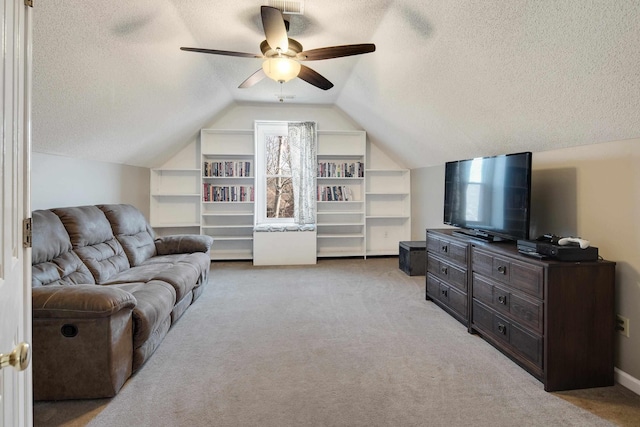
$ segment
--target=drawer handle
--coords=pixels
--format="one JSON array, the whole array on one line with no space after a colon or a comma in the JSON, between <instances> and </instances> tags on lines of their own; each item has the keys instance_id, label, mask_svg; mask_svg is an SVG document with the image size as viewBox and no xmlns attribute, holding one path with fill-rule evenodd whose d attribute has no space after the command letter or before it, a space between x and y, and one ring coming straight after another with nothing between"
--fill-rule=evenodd
<instances>
[{"instance_id":1,"label":"drawer handle","mask_svg":"<svg viewBox=\"0 0 640 427\"><path fill-rule=\"evenodd\" d=\"M501 334L506 335L506 331L507 329L505 324L499 323L498 326L498 330Z\"/></svg>"},{"instance_id":2,"label":"drawer handle","mask_svg":"<svg viewBox=\"0 0 640 427\"><path fill-rule=\"evenodd\" d=\"M448 290L445 289L441 290L441 292L442 296L447 297L447 291Z\"/></svg>"},{"instance_id":3,"label":"drawer handle","mask_svg":"<svg viewBox=\"0 0 640 427\"><path fill-rule=\"evenodd\" d=\"M499 296L498 297L498 302L501 304L506 305L507 298L506 297L506 296L501 295Z\"/></svg>"},{"instance_id":4,"label":"drawer handle","mask_svg":"<svg viewBox=\"0 0 640 427\"><path fill-rule=\"evenodd\" d=\"M448 247L447 245L443 245L441 248L441 250L443 253L447 253L448 251Z\"/></svg>"},{"instance_id":5,"label":"drawer handle","mask_svg":"<svg viewBox=\"0 0 640 427\"><path fill-rule=\"evenodd\" d=\"M446 267L441 267L441 272L443 275L447 275L448 273L448 268Z\"/></svg>"},{"instance_id":6,"label":"drawer handle","mask_svg":"<svg viewBox=\"0 0 640 427\"><path fill-rule=\"evenodd\" d=\"M503 265L499 266L498 265L497 270L498 272L504 275L506 274L507 268L506 266L501 266Z\"/></svg>"}]
</instances>

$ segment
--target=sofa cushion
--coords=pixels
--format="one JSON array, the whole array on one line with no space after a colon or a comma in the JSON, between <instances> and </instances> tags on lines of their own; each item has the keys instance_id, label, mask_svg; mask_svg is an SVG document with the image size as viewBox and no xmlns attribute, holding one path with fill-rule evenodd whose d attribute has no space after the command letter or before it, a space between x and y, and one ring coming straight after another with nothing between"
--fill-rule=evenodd
<instances>
[{"instance_id":1,"label":"sofa cushion","mask_svg":"<svg viewBox=\"0 0 640 427\"><path fill-rule=\"evenodd\" d=\"M210 267L211 261L210 255L208 253L196 252L194 253L188 253L168 255L156 256L151 258L144 263L145 266L156 264L166 264L164 263L174 264L185 263L197 266L200 271L208 271Z\"/></svg>"},{"instance_id":2,"label":"sofa cushion","mask_svg":"<svg viewBox=\"0 0 640 427\"><path fill-rule=\"evenodd\" d=\"M139 282L105 286L106 287L112 287L127 291L134 296L137 303L133 311L133 320L134 324L133 333L133 346L135 350L146 342L166 321L170 316L176 301L176 295L173 287L161 281L152 281L145 283Z\"/></svg>"},{"instance_id":3,"label":"sofa cushion","mask_svg":"<svg viewBox=\"0 0 640 427\"><path fill-rule=\"evenodd\" d=\"M67 252L49 262L43 262L32 266L32 287L55 285L95 284L95 279L87 267L74 252Z\"/></svg>"},{"instance_id":4,"label":"sofa cushion","mask_svg":"<svg viewBox=\"0 0 640 427\"><path fill-rule=\"evenodd\" d=\"M154 242L155 234L143 215L138 209L131 205L125 204L98 205L110 223L114 234L122 246L132 267L139 265L143 262L156 254L156 246Z\"/></svg>"},{"instance_id":5,"label":"sofa cushion","mask_svg":"<svg viewBox=\"0 0 640 427\"><path fill-rule=\"evenodd\" d=\"M32 212L32 264L36 264L52 260L64 253L71 251L72 245L68 234L58 216L52 212L47 210L37 210Z\"/></svg>"},{"instance_id":6,"label":"sofa cushion","mask_svg":"<svg viewBox=\"0 0 640 427\"><path fill-rule=\"evenodd\" d=\"M131 267L128 259L121 245L114 236L109 222L103 212L97 206L83 206L81 207L58 208L52 210L59 217L68 233L74 251L85 264L98 284L105 282L112 276Z\"/></svg>"},{"instance_id":7,"label":"sofa cushion","mask_svg":"<svg viewBox=\"0 0 640 427\"><path fill-rule=\"evenodd\" d=\"M154 279L163 281L170 284L175 289L177 301L180 301L190 293L194 287L198 284L200 275L200 270L194 265L186 263L178 263L171 268L162 270L155 275Z\"/></svg>"},{"instance_id":8,"label":"sofa cushion","mask_svg":"<svg viewBox=\"0 0 640 427\"><path fill-rule=\"evenodd\" d=\"M159 263L161 264L145 265L135 267L132 267L110 277L107 281L103 282L104 285L111 285L134 282L148 282L154 279L161 271L172 268L174 264L168 263Z\"/></svg>"},{"instance_id":9,"label":"sofa cushion","mask_svg":"<svg viewBox=\"0 0 640 427\"><path fill-rule=\"evenodd\" d=\"M178 301L181 300L180 296L185 292L181 292L179 282L171 278L170 275L182 272L191 279L191 274L187 271L195 268L196 279L195 283L185 287L190 290L205 283L208 276L211 261L209 253L196 252L194 253L178 254L158 256L153 257L146 261L141 267L155 266L163 265L168 263L177 266L183 265L190 267L186 271L182 266L173 271L169 270L160 270L154 278L167 281L173 284L179 296Z\"/></svg>"},{"instance_id":10,"label":"sofa cushion","mask_svg":"<svg viewBox=\"0 0 640 427\"><path fill-rule=\"evenodd\" d=\"M32 259L32 287L51 285L94 284L95 280L89 270L72 250L72 245L68 234L59 217L50 211L42 210L32 211L32 234L33 238Z\"/></svg>"},{"instance_id":11,"label":"sofa cushion","mask_svg":"<svg viewBox=\"0 0 640 427\"><path fill-rule=\"evenodd\" d=\"M174 288L176 296L176 301L180 301L198 284L201 271L198 266L190 263L181 262L176 264L170 263L153 263L131 268L115 275L110 278L105 284L112 285L116 285L133 282L148 282L160 280L169 284Z\"/></svg>"}]
</instances>

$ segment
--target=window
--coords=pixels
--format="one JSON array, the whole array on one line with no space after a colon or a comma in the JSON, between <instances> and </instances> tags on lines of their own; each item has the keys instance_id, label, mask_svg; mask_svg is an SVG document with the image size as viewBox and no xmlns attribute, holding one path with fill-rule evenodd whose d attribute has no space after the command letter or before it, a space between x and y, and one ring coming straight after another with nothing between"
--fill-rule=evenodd
<instances>
[{"instance_id":1,"label":"window","mask_svg":"<svg viewBox=\"0 0 640 427\"><path fill-rule=\"evenodd\" d=\"M255 142L256 146L255 223L260 224L288 223L301 225L308 224L315 224L316 158L316 144L315 123L309 122L256 122Z\"/></svg>"},{"instance_id":2,"label":"window","mask_svg":"<svg viewBox=\"0 0 640 427\"><path fill-rule=\"evenodd\" d=\"M265 175L266 185L266 218L271 219L282 219L293 220L295 204L293 188L293 181L291 159L291 149L288 137L280 135L269 135L265 141L265 163L266 171Z\"/></svg>"}]
</instances>

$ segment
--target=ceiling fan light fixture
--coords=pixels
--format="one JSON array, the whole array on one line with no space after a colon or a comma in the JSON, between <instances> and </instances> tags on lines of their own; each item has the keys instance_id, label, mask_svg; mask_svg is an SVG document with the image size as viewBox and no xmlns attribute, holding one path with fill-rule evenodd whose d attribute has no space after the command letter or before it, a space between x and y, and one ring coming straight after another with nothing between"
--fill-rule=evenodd
<instances>
[{"instance_id":1,"label":"ceiling fan light fixture","mask_svg":"<svg viewBox=\"0 0 640 427\"><path fill-rule=\"evenodd\" d=\"M286 82L298 76L301 66L299 62L285 57L276 57L274 58L270 58L264 61L262 65L263 70L268 77L278 82Z\"/></svg>"},{"instance_id":2,"label":"ceiling fan light fixture","mask_svg":"<svg viewBox=\"0 0 640 427\"><path fill-rule=\"evenodd\" d=\"M332 46L304 51L300 43L288 37L286 19L283 15L283 11L276 7L263 5L259 8L265 36L265 40L260 44L261 55L257 55L241 52L196 48L180 47L181 50L221 55L254 58L265 58L261 68L240 84L239 88L249 88L267 77L282 84L296 77L322 90L329 90L334 86L330 81L308 66L301 65L299 61L312 61L358 55L375 52L375 45L371 43ZM294 9L287 0L283 0L280 6L289 13L295 13L289 9ZM304 0L292 0L301 12ZM281 0L271 0L274 4Z\"/></svg>"}]
</instances>

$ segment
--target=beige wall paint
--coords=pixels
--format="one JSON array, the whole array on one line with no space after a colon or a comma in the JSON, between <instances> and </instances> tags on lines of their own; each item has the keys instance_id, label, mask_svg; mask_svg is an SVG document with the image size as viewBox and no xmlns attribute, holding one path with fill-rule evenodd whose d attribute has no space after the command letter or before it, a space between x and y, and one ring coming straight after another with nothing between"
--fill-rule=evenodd
<instances>
[{"instance_id":1,"label":"beige wall paint","mask_svg":"<svg viewBox=\"0 0 640 427\"><path fill-rule=\"evenodd\" d=\"M604 258L616 262L616 312L630 319L630 337L616 336L616 367L635 378L640 380L640 138L534 153L533 160L531 230L532 237L549 232L562 236L575 235L588 239ZM413 215L412 239L424 240L425 228L442 227L444 165L412 170L412 185Z\"/></svg>"},{"instance_id":2,"label":"beige wall paint","mask_svg":"<svg viewBox=\"0 0 640 427\"><path fill-rule=\"evenodd\" d=\"M33 152L31 168L31 201L33 210L59 207L87 205L109 203L128 203L134 205L144 213L147 218L149 214L149 169L145 168L102 162L92 161Z\"/></svg>"},{"instance_id":3,"label":"beige wall paint","mask_svg":"<svg viewBox=\"0 0 640 427\"><path fill-rule=\"evenodd\" d=\"M616 350L616 367L640 380L640 191L640 139L634 139L559 150L548 151L534 154L534 166L532 204L532 231L551 232L561 235L578 235L591 241L592 245L598 247L601 256L616 263L616 312L630 319L630 338L617 335Z\"/></svg>"},{"instance_id":4,"label":"beige wall paint","mask_svg":"<svg viewBox=\"0 0 640 427\"><path fill-rule=\"evenodd\" d=\"M412 240L426 240L426 228L449 228L443 224L444 179L444 165L440 165L426 168L411 169L411 196L412 204L411 208L412 222Z\"/></svg>"}]
</instances>

